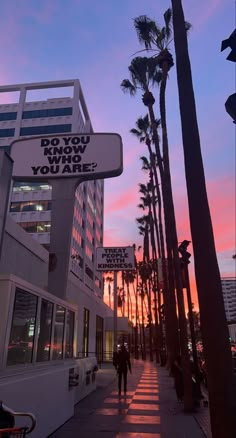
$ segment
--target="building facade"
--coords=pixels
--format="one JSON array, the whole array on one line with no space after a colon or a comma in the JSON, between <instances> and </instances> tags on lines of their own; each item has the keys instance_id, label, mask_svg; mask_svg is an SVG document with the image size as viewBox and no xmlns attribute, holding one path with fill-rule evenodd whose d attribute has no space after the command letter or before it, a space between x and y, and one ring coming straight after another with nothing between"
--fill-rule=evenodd
<instances>
[{"instance_id":1,"label":"building facade","mask_svg":"<svg viewBox=\"0 0 236 438\"><path fill-rule=\"evenodd\" d=\"M10 153L10 144L17 138L23 138L29 136L49 135L67 133L89 133L93 132L92 126L80 84L79 79L71 80L40 83L20 84L0 87L0 93L18 92L18 102L0 105L0 148ZM71 240L71 251L70 270L80 281L84 285L98 297L102 297L102 275L95 270L95 255L96 247L103 245L103 180L83 182L76 191L74 210L74 216ZM51 199L52 193L50 185L44 182L26 182L22 181L14 184L9 208L12 218L35 239L47 249L49 249L50 241L51 213ZM57 97L44 100L28 101L27 93L44 91L61 88L70 90L71 97Z\"/></svg>"},{"instance_id":2,"label":"building facade","mask_svg":"<svg viewBox=\"0 0 236 438\"><path fill-rule=\"evenodd\" d=\"M221 278L224 303L227 321L230 323L236 322L236 277L224 277L222 278Z\"/></svg>"}]
</instances>

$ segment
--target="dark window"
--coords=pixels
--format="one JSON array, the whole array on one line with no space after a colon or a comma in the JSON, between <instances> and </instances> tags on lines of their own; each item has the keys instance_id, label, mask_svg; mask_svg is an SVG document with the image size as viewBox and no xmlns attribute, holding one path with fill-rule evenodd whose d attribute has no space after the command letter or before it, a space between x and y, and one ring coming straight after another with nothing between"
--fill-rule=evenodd
<instances>
[{"instance_id":1,"label":"dark window","mask_svg":"<svg viewBox=\"0 0 236 438\"><path fill-rule=\"evenodd\" d=\"M20 129L20 136L35 135L51 134L58 133L71 132L72 125L70 124L64 124L62 125L50 125L40 126L28 127L24 127ZM5 131L4 130L0 130L0 137L1 135L1 131ZM6 136L8 135L3 135Z\"/></svg>"},{"instance_id":2,"label":"dark window","mask_svg":"<svg viewBox=\"0 0 236 438\"><path fill-rule=\"evenodd\" d=\"M10 365L28 363L32 362L32 356L35 334L35 326L37 307L37 297L32 294L17 288L15 294L15 300L13 312L12 323L10 338L8 349L7 365Z\"/></svg>"},{"instance_id":3,"label":"dark window","mask_svg":"<svg viewBox=\"0 0 236 438\"><path fill-rule=\"evenodd\" d=\"M54 333L53 354L53 359L62 359L63 357L63 339L64 335L65 315L65 309L57 304L56 308L56 312L54 328Z\"/></svg>"},{"instance_id":4,"label":"dark window","mask_svg":"<svg viewBox=\"0 0 236 438\"><path fill-rule=\"evenodd\" d=\"M74 332L74 312L73 312L69 310L67 312L66 331L66 339L65 354L65 358L72 358L73 356L73 350Z\"/></svg>"},{"instance_id":5,"label":"dark window","mask_svg":"<svg viewBox=\"0 0 236 438\"><path fill-rule=\"evenodd\" d=\"M96 356L98 363L101 363L103 359L103 318L97 315L96 316Z\"/></svg>"},{"instance_id":6,"label":"dark window","mask_svg":"<svg viewBox=\"0 0 236 438\"><path fill-rule=\"evenodd\" d=\"M93 272L86 264L85 271L88 276L89 276L92 281L94 277L93 276Z\"/></svg>"},{"instance_id":7,"label":"dark window","mask_svg":"<svg viewBox=\"0 0 236 438\"><path fill-rule=\"evenodd\" d=\"M10 148L11 150L10 146L0 146L0 150L4 150L6 153L10 154Z\"/></svg>"},{"instance_id":8,"label":"dark window","mask_svg":"<svg viewBox=\"0 0 236 438\"><path fill-rule=\"evenodd\" d=\"M82 349L83 355L84 357L88 357L89 347L89 315L90 313L88 309L84 308L84 313L83 330L83 351Z\"/></svg>"},{"instance_id":9,"label":"dark window","mask_svg":"<svg viewBox=\"0 0 236 438\"><path fill-rule=\"evenodd\" d=\"M7 112L3 113L0 113L0 121L16 120L17 116L17 112Z\"/></svg>"},{"instance_id":10,"label":"dark window","mask_svg":"<svg viewBox=\"0 0 236 438\"><path fill-rule=\"evenodd\" d=\"M13 128L7 128L5 129L0 129L0 137L13 137L15 133L15 129Z\"/></svg>"},{"instance_id":11,"label":"dark window","mask_svg":"<svg viewBox=\"0 0 236 438\"><path fill-rule=\"evenodd\" d=\"M72 107L69 107L65 108L45 109L38 110L24 111L22 117L22 119L44 118L49 117L55 117L59 116L72 115ZM11 120L9 119L3 119L6 120Z\"/></svg>"},{"instance_id":12,"label":"dark window","mask_svg":"<svg viewBox=\"0 0 236 438\"><path fill-rule=\"evenodd\" d=\"M50 302L43 299L42 298L41 307L40 317L39 330L38 340L37 357L37 361L47 361L50 359L51 341L52 322L53 310L53 303Z\"/></svg>"}]
</instances>

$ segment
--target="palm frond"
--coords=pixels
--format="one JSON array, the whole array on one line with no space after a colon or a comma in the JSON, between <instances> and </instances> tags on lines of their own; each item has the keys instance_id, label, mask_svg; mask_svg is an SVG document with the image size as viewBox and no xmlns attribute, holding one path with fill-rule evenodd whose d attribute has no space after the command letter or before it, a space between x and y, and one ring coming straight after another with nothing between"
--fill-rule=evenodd
<instances>
[{"instance_id":1,"label":"palm frond","mask_svg":"<svg viewBox=\"0 0 236 438\"><path fill-rule=\"evenodd\" d=\"M191 23L190 23L187 21L185 21L185 29L188 35L188 31L191 30L192 26Z\"/></svg>"},{"instance_id":2,"label":"palm frond","mask_svg":"<svg viewBox=\"0 0 236 438\"><path fill-rule=\"evenodd\" d=\"M156 70L156 71L152 78L152 83L153 87L155 85L159 85L161 82L163 74L162 73L161 69L160 69Z\"/></svg>"},{"instance_id":3,"label":"palm frond","mask_svg":"<svg viewBox=\"0 0 236 438\"><path fill-rule=\"evenodd\" d=\"M166 37L168 41L171 38L173 30L172 29L172 9L170 8L168 8L165 12L163 16L164 16L165 25L166 33Z\"/></svg>"},{"instance_id":4,"label":"palm frond","mask_svg":"<svg viewBox=\"0 0 236 438\"><path fill-rule=\"evenodd\" d=\"M134 128L133 127L130 131L130 133L131 133L138 137L139 139L142 135L142 132Z\"/></svg>"},{"instance_id":5,"label":"palm frond","mask_svg":"<svg viewBox=\"0 0 236 438\"><path fill-rule=\"evenodd\" d=\"M156 34L157 26L154 20L152 20L145 15L142 15L134 19L134 23L135 29L136 30L139 42L144 45L146 49L150 49L154 40L155 34Z\"/></svg>"},{"instance_id":6,"label":"palm frond","mask_svg":"<svg viewBox=\"0 0 236 438\"><path fill-rule=\"evenodd\" d=\"M133 85L129 79L124 79L121 84L121 86L122 90L126 93L130 93L131 96L134 96L135 95L137 90L134 84Z\"/></svg>"}]
</instances>

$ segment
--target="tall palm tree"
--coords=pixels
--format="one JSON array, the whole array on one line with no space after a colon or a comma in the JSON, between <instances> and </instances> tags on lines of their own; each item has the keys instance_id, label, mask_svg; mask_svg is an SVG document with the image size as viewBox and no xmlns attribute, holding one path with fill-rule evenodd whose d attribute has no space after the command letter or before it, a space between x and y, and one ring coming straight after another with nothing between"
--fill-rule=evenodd
<instances>
[{"instance_id":1,"label":"tall palm tree","mask_svg":"<svg viewBox=\"0 0 236 438\"><path fill-rule=\"evenodd\" d=\"M212 437L217 438L225 437L232 438L236 437L236 379L233 373L229 338L224 306L220 274L216 254L212 225L207 196L203 163L201 153L201 147L198 127L194 93L186 33L184 22L184 15L181 0L172 0L173 21L178 83L180 112L181 118L186 180L192 241L194 253L195 271L198 293L200 312L202 336L208 376L208 386L210 406Z\"/></svg>"},{"instance_id":2,"label":"tall palm tree","mask_svg":"<svg viewBox=\"0 0 236 438\"><path fill-rule=\"evenodd\" d=\"M162 185L162 190L164 194L163 199L166 236L168 258L169 278L168 287L165 291L166 301L168 311L166 317L166 336L169 359L170 363L179 352L178 323L177 324L176 306L174 290L174 278L172 270L172 261L171 226L169 219L169 212L172 206L168 201L168 193L166 194L166 188L163 164L160 148L156 120L153 107L155 100L150 90L150 85L157 85L161 79L160 71L158 70L156 61L151 58L144 58L138 57L133 59L129 68L131 80L127 79L123 80L121 84L123 91L129 92L131 96L135 95L138 90L140 90L144 92L142 99L145 106L147 106L152 130L153 138Z\"/></svg>"},{"instance_id":3,"label":"tall palm tree","mask_svg":"<svg viewBox=\"0 0 236 438\"><path fill-rule=\"evenodd\" d=\"M174 64L172 55L169 49L169 45L172 40L172 10L168 9L164 14L164 18L165 26L161 28L152 20L145 16L138 17L134 21L135 28L140 42L144 44L146 50L151 50L154 46L158 55L154 57L161 72L160 90L159 101L161 119L162 133L163 162L165 178L163 182L164 196L168 205L169 214L168 216L170 237L172 249L172 258L169 251L168 264L173 264L175 275L175 282L178 304L181 349L184 372L185 393L184 398L184 406L186 411L192 410L191 381L191 373L188 349L187 324L185 312L181 276L181 269L178 251L178 242L174 207L170 172L169 153L167 128L166 113L166 101L165 96L168 73Z\"/></svg>"}]
</instances>

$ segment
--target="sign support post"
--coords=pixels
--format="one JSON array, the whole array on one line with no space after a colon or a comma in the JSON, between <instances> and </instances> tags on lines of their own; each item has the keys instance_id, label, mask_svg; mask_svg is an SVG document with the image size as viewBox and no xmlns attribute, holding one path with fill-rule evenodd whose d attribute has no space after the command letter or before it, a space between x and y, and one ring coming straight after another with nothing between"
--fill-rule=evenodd
<instances>
[{"instance_id":1,"label":"sign support post","mask_svg":"<svg viewBox=\"0 0 236 438\"><path fill-rule=\"evenodd\" d=\"M66 296L66 292L68 276L70 267L71 251L71 241L73 221L75 197L75 192L78 185L78 179L72 178L74 179L68 179L66 183L61 179L55 179L50 181L52 188L52 202L51 221L50 244L50 256L52 259L49 265L48 284L48 291L64 300Z\"/></svg>"},{"instance_id":2,"label":"sign support post","mask_svg":"<svg viewBox=\"0 0 236 438\"><path fill-rule=\"evenodd\" d=\"M113 352L117 352L117 311L118 305L117 288L117 271L114 271L114 324L113 328L114 334L114 343Z\"/></svg>"}]
</instances>

